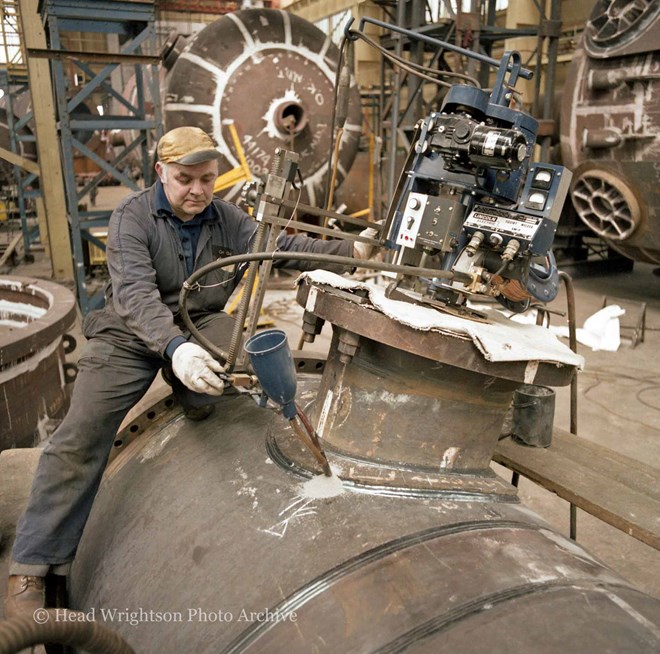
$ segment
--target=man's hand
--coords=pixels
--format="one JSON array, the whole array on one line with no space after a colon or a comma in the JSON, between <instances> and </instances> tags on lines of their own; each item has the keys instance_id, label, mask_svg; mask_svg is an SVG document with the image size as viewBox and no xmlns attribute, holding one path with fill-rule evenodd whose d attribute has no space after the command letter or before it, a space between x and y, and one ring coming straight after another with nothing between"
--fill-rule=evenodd
<instances>
[{"instance_id":1,"label":"man's hand","mask_svg":"<svg viewBox=\"0 0 660 654\"><path fill-rule=\"evenodd\" d=\"M224 393L224 385L218 374L223 373L225 369L208 352L198 345L187 341L178 346L172 356L172 369L174 373L186 387L195 392L219 396Z\"/></svg>"},{"instance_id":2,"label":"man's hand","mask_svg":"<svg viewBox=\"0 0 660 654\"><path fill-rule=\"evenodd\" d=\"M354 244L354 250L353 254L354 258L366 260L371 259L377 247L371 244L363 242L355 241ZM382 225L382 221L380 221L373 227L369 227L360 232L360 236L367 238L376 239L378 236Z\"/></svg>"}]
</instances>

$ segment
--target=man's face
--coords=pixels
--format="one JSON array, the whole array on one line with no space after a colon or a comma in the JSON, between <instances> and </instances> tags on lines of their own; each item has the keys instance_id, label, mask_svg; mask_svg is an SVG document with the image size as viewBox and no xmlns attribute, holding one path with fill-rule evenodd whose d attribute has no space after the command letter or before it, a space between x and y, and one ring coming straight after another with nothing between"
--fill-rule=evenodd
<instances>
[{"instance_id":1,"label":"man's face","mask_svg":"<svg viewBox=\"0 0 660 654\"><path fill-rule=\"evenodd\" d=\"M165 176L162 162L156 162L156 171L160 178L167 198L175 215L185 221L190 220L206 208L212 201L214 184L218 174L218 163L216 159L206 162L189 166L173 163L167 164L167 172Z\"/></svg>"}]
</instances>

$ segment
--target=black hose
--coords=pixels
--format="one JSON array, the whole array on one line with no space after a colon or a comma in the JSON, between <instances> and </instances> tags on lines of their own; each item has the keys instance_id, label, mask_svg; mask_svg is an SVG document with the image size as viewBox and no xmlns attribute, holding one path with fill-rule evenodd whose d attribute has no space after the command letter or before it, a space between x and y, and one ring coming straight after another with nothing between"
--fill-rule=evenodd
<instances>
[{"instance_id":1,"label":"black hose","mask_svg":"<svg viewBox=\"0 0 660 654\"><path fill-rule=\"evenodd\" d=\"M16 654L25 648L46 643L62 644L82 649L90 654L135 654L134 650L115 632L100 623L86 619L85 613L64 609L39 609L36 616L29 615L0 621L0 654ZM36 617L42 622L35 622Z\"/></svg>"},{"instance_id":2,"label":"black hose","mask_svg":"<svg viewBox=\"0 0 660 654\"><path fill-rule=\"evenodd\" d=\"M289 252L278 251L274 252L251 253L221 258L204 266L192 274L184 283L179 296L179 306L181 318L193 337L203 346L217 358L226 363L228 354L199 332L190 317L186 305L189 292L195 288L197 281L212 271L230 266L254 261L279 260L302 261L312 261L318 263L341 265L352 268L358 267L417 276L429 276L438 278L451 279L468 283L472 281L471 277L464 273L457 273L449 271L406 266L333 255L304 252Z\"/></svg>"}]
</instances>

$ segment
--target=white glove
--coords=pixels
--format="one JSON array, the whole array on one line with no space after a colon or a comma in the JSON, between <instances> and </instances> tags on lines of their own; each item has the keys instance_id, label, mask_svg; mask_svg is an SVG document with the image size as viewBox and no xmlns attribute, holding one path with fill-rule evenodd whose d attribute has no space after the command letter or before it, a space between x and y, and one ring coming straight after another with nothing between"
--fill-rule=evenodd
<instances>
[{"instance_id":1,"label":"white glove","mask_svg":"<svg viewBox=\"0 0 660 654\"><path fill-rule=\"evenodd\" d=\"M224 384L217 373L223 373L225 368L200 346L189 341L178 346L175 350L172 357L172 369L174 373L188 389L198 393L206 393L211 395L220 396L224 391Z\"/></svg>"},{"instance_id":2,"label":"white glove","mask_svg":"<svg viewBox=\"0 0 660 654\"><path fill-rule=\"evenodd\" d=\"M353 254L354 258L366 260L371 258L376 250L376 246L368 243L356 241L354 243L354 250ZM378 237L380 229L374 227L369 227L360 232L360 236L374 239ZM383 223L379 221L379 226Z\"/></svg>"}]
</instances>

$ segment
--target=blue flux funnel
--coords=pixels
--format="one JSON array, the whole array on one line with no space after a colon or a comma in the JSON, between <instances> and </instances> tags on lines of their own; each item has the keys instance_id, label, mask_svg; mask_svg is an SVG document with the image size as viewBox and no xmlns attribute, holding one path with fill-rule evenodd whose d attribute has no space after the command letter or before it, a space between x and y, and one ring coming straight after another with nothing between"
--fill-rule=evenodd
<instances>
[{"instance_id":1,"label":"blue flux funnel","mask_svg":"<svg viewBox=\"0 0 660 654\"><path fill-rule=\"evenodd\" d=\"M285 417L290 420L296 417L297 413L295 398L297 388L295 367L285 332L279 329L270 329L253 336L245 343L244 348L249 356L252 367L266 395L275 402L281 405Z\"/></svg>"}]
</instances>

